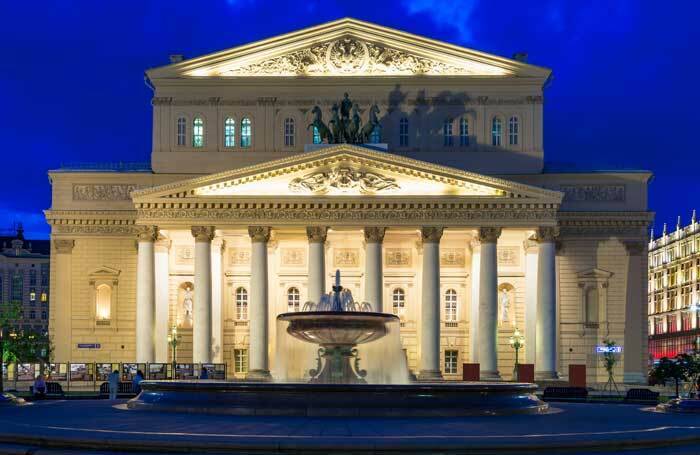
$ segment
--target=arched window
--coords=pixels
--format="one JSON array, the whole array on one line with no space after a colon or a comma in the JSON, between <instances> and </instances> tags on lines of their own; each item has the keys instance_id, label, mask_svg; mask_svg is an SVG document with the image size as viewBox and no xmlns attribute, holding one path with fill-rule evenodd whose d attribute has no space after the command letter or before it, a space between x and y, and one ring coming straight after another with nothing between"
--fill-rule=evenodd
<instances>
[{"instance_id":1,"label":"arched window","mask_svg":"<svg viewBox=\"0 0 700 455\"><path fill-rule=\"evenodd\" d=\"M444 121L443 126L443 145L449 147L453 146L454 143L453 138L453 132L452 128L453 124L453 119L449 118Z\"/></svg>"},{"instance_id":2,"label":"arched window","mask_svg":"<svg viewBox=\"0 0 700 455\"><path fill-rule=\"evenodd\" d=\"M512 116L509 120L509 145L518 145L519 126L519 122L517 116Z\"/></svg>"},{"instance_id":3,"label":"arched window","mask_svg":"<svg viewBox=\"0 0 700 455\"><path fill-rule=\"evenodd\" d=\"M300 294L299 289L295 287L288 288L287 294L288 312L298 312L300 309Z\"/></svg>"},{"instance_id":4,"label":"arched window","mask_svg":"<svg viewBox=\"0 0 700 455\"><path fill-rule=\"evenodd\" d=\"M240 141L241 147L247 148L251 146L252 128L252 122L248 117L244 117L241 122L241 137Z\"/></svg>"},{"instance_id":5,"label":"arched window","mask_svg":"<svg viewBox=\"0 0 700 455\"><path fill-rule=\"evenodd\" d=\"M590 325L598 324L599 320L599 296L598 289L594 287L591 287L586 290L585 297L585 310L586 324L592 324Z\"/></svg>"},{"instance_id":6,"label":"arched window","mask_svg":"<svg viewBox=\"0 0 700 455\"><path fill-rule=\"evenodd\" d=\"M373 144L376 144L381 142L381 125L377 124L373 129L371 135L370 133L369 142Z\"/></svg>"},{"instance_id":7,"label":"arched window","mask_svg":"<svg viewBox=\"0 0 700 455\"><path fill-rule=\"evenodd\" d=\"M318 128L315 126L313 126L313 144L320 144L323 142L322 141Z\"/></svg>"},{"instance_id":8,"label":"arched window","mask_svg":"<svg viewBox=\"0 0 700 455\"><path fill-rule=\"evenodd\" d=\"M502 121L498 118L493 118L492 123L492 146L502 146Z\"/></svg>"},{"instance_id":9,"label":"arched window","mask_svg":"<svg viewBox=\"0 0 700 455\"><path fill-rule=\"evenodd\" d=\"M193 121L193 125L192 142L193 147L199 148L204 146L204 120L200 117L195 117Z\"/></svg>"},{"instance_id":10,"label":"arched window","mask_svg":"<svg viewBox=\"0 0 700 455\"><path fill-rule=\"evenodd\" d=\"M469 145L469 126L468 119L463 116L460 120L460 127L459 132L460 142L460 146L464 147Z\"/></svg>"},{"instance_id":11,"label":"arched window","mask_svg":"<svg viewBox=\"0 0 700 455\"><path fill-rule=\"evenodd\" d=\"M106 284L102 284L97 286L96 293L96 319L101 321L110 320L111 318L111 306L112 288Z\"/></svg>"},{"instance_id":12,"label":"arched window","mask_svg":"<svg viewBox=\"0 0 700 455\"><path fill-rule=\"evenodd\" d=\"M179 117L177 121L177 146L186 146L186 119L183 117Z\"/></svg>"},{"instance_id":13,"label":"arched window","mask_svg":"<svg viewBox=\"0 0 700 455\"><path fill-rule=\"evenodd\" d=\"M287 147L293 147L295 144L295 122L293 118L286 118L284 122L284 145Z\"/></svg>"},{"instance_id":14,"label":"arched window","mask_svg":"<svg viewBox=\"0 0 700 455\"><path fill-rule=\"evenodd\" d=\"M401 288L395 288L392 293L392 308L393 314L398 316L403 319L405 312L405 291Z\"/></svg>"},{"instance_id":15,"label":"arched window","mask_svg":"<svg viewBox=\"0 0 700 455\"><path fill-rule=\"evenodd\" d=\"M235 147L236 143L235 136L235 121L232 117L225 118L224 127L224 147Z\"/></svg>"},{"instance_id":16,"label":"arched window","mask_svg":"<svg viewBox=\"0 0 700 455\"><path fill-rule=\"evenodd\" d=\"M453 289L447 289L444 296L445 314L445 322L457 322L457 292Z\"/></svg>"},{"instance_id":17,"label":"arched window","mask_svg":"<svg viewBox=\"0 0 700 455\"><path fill-rule=\"evenodd\" d=\"M409 144L409 133L408 127L409 125L407 117L402 117L399 122L399 145L402 147L407 147Z\"/></svg>"},{"instance_id":18,"label":"arched window","mask_svg":"<svg viewBox=\"0 0 700 455\"><path fill-rule=\"evenodd\" d=\"M247 290L243 287L238 287L235 292L235 302L236 320L247 320L248 311L248 294Z\"/></svg>"}]
</instances>

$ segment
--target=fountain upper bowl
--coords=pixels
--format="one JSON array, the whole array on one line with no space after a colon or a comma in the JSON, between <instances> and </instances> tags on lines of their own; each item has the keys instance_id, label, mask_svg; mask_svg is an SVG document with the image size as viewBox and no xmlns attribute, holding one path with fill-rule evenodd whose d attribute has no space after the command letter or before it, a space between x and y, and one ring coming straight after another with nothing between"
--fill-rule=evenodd
<instances>
[{"instance_id":1,"label":"fountain upper bowl","mask_svg":"<svg viewBox=\"0 0 700 455\"><path fill-rule=\"evenodd\" d=\"M391 314L373 312L329 311L314 311L312 312L292 312L279 315L276 319L289 322L287 332L294 337L301 340L322 345L354 345L366 343L377 340L385 336L388 332L387 324L393 322L399 322L399 318Z\"/></svg>"}]
</instances>

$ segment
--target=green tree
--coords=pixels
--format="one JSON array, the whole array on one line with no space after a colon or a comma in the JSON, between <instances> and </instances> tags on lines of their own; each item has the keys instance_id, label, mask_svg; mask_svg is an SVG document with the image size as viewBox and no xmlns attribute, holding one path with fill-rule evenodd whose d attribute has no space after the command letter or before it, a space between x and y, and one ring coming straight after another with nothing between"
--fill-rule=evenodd
<instances>
[{"instance_id":1,"label":"green tree","mask_svg":"<svg viewBox=\"0 0 700 455\"><path fill-rule=\"evenodd\" d=\"M677 359L670 359L666 357L662 357L659 361L652 369L651 374L653 379L657 382L665 385L668 381L673 380L675 383L675 396L679 397L679 386L681 382L687 379L687 370L683 363Z\"/></svg>"},{"instance_id":2,"label":"green tree","mask_svg":"<svg viewBox=\"0 0 700 455\"><path fill-rule=\"evenodd\" d=\"M0 393L4 392L3 376L2 371L5 363L11 354L10 341L10 333L15 328L21 313L21 304L18 302L10 302L6 303L0 303Z\"/></svg>"},{"instance_id":3,"label":"green tree","mask_svg":"<svg viewBox=\"0 0 700 455\"><path fill-rule=\"evenodd\" d=\"M700 352L696 349L689 353L680 354L675 358L684 370L685 374L685 378L690 382L691 389L697 397L698 395L698 387L700 379Z\"/></svg>"}]
</instances>

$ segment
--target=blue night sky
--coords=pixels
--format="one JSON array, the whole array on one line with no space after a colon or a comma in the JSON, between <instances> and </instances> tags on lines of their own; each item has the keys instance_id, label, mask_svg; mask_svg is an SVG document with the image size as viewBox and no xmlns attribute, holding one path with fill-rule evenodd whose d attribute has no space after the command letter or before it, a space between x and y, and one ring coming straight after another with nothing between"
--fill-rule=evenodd
<instances>
[{"instance_id":1,"label":"blue night sky","mask_svg":"<svg viewBox=\"0 0 700 455\"><path fill-rule=\"evenodd\" d=\"M573 164L582 169L639 168L653 170L655 177L650 187L650 210L657 212L657 234L663 222L673 225L679 213L687 224L698 193L696 128L700 128L700 97L697 86L700 7L691 1L651 2L620 0L582 1L388 0L380 1L355 0L346 2L226 0L188 1L162 1L4 2L0 35L0 131L5 166L0 181L0 228L9 227L13 221L23 221L29 236L47 238L49 230L41 211L51 206L47 170L72 161L149 161L151 143L151 93L142 80L144 69L167 64L169 54L180 53L192 57L346 16L350 16L507 57L518 51L529 52L529 62L554 69L554 79L545 92L545 158L550 165Z\"/></svg>"}]
</instances>

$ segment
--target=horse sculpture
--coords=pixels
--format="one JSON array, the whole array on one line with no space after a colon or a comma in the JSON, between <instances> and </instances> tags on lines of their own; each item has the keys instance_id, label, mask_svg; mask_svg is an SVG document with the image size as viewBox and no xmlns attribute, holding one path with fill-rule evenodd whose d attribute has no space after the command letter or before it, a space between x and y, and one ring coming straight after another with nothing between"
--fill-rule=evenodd
<instances>
[{"instance_id":1,"label":"horse sculpture","mask_svg":"<svg viewBox=\"0 0 700 455\"><path fill-rule=\"evenodd\" d=\"M363 126L360 131L358 135L358 143L368 143L372 133L375 128L379 126L378 114L380 111L377 105L373 104L369 111L369 119L368 123Z\"/></svg>"},{"instance_id":2,"label":"horse sculpture","mask_svg":"<svg viewBox=\"0 0 700 455\"><path fill-rule=\"evenodd\" d=\"M312 127L316 128L321 142L325 139L329 143L333 143L333 136L330 130L322 120L322 112L319 106L314 106L311 112L314 115L312 123L307 126L307 130Z\"/></svg>"},{"instance_id":3,"label":"horse sculpture","mask_svg":"<svg viewBox=\"0 0 700 455\"><path fill-rule=\"evenodd\" d=\"M353 143L359 143L358 136L361 126L361 118L360 118L358 105L355 103L352 107L352 115L350 121L348 125L347 132L348 142Z\"/></svg>"},{"instance_id":4,"label":"horse sculpture","mask_svg":"<svg viewBox=\"0 0 700 455\"><path fill-rule=\"evenodd\" d=\"M344 127L343 123L340 118L339 113L339 107L336 102L331 108L332 114L331 120L329 121L329 125L331 125L332 132L332 136L333 140L329 140L329 143L341 143L344 138Z\"/></svg>"}]
</instances>

